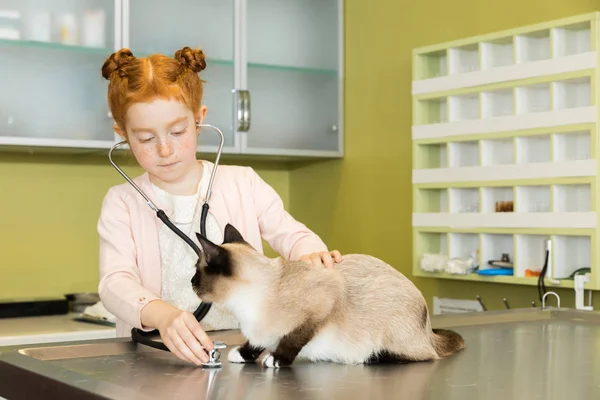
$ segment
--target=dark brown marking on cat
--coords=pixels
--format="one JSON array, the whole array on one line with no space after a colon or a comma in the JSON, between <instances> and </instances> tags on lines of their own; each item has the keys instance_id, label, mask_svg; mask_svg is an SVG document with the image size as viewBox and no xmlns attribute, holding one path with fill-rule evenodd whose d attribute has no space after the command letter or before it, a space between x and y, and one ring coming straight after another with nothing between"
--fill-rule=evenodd
<instances>
[{"instance_id":1,"label":"dark brown marking on cat","mask_svg":"<svg viewBox=\"0 0 600 400\"><path fill-rule=\"evenodd\" d=\"M292 364L298 354L302 349L314 336L319 325L310 320L308 320L290 332L281 339L275 351L272 355L274 360L274 364L280 367L288 366Z\"/></svg>"},{"instance_id":2,"label":"dark brown marking on cat","mask_svg":"<svg viewBox=\"0 0 600 400\"><path fill-rule=\"evenodd\" d=\"M373 354L366 360L365 359L365 364L388 364L407 363L418 362L423 360L417 360L406 357L402 355L391 352L387 350L383 350Z\"/></svg>"},{"instance_id":3,"label":"dark brown marking on cat","mask_svg":"<svg viewBox=\"0 0 600 400\"><path fill-rule=\"evenodd\" d=\"M464 340L461 335L453 331L444 329L432 329L433 333L436 335L435 340L435 349L439 357L446 357L451 355L464 348L465 348Z\"/></svg>"},{"instance_id":4,"label":"dark brown marking on cat","mask_svg":"<svg viewBox=\"0 0 600 400\"><path fill-rule=\"evenodd\" d=\"M422 314L422 318L421 323L422 321L422 327L425 328L427 327L428 315L428 310L426 305L424 305L423 308Z\"/></svg>"},{"instance_id":5,"label":"dark brown marking on cat","mask_svg":"<svg viewBox=\"0 0 600 400\"><path fill-rule=\"evenodd\" d=\"M215 244L199 233L196 233L198 239L205 257L205 261L207 265L205 268L206 274L229 276L233 276L231 257L227 249L225 249Z\"/></svg>"},{"instance_id":6,"label":"dark brown marking on cat","mask_svg":"<svg viewBox=\"0 0 600 400\"><path fill-rule=\"evenodd\" d=\"M230 243L240 243L250 245L245 240L239 231L232 225L228 223L225 228L224 233L224 239L223 244Z\"/></svg>"},{"instance_id":7,"label":"dark brown marking on cat","mask_svg":"<svg viewBox=\"0 0 600 400\"><path fill-rule=\"evenodd\" d=\"M239 348L239 355L243 358L245 362L253 362L257 360L261 354L265 349L261 347L252 346L248 340Z\"/></svg>"}]
</instances>

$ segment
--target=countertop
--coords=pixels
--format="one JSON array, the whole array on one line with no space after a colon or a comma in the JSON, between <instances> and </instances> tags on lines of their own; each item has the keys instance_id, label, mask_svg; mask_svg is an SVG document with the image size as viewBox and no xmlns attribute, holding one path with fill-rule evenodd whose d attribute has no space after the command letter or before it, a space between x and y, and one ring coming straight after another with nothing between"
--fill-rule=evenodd
<instances>
[{"instance_id":1,"label":"countertop","mask_svg":"<svg viewBox=\"0 0 600 400\"><path fill-rule=\"evenodd\" d=\"M85 322L77 321L73 320L78 314L72 313L67 314L52 316L36 316L16 318L0 318L0 347L22 344L42 343L113 338L117 335L114 327Z\"/></svg>"},{"instance_id":2,"label":"countertop","mask_svg":"<svg viewBox=\"0 0 600 400\"><path fill-rule=\"evenodd\" d=\"M600 312L529 308L501 311L492 311L431 317L433 327L453 329L463 335L467 348L456 355L439 361L406 364L354 365L296 362L290 367L276 370L262 367L259 363L242 365L227 362L227 354L232 346L243 342L243 337L236 331L208 332L214 340L222 340L229 347L222 352L222 367L217 369L202 369L181 361L170 353L134 344L126 338L90 341L85 344L64 344L21 346L8 351L0 349L0 377L0 395L12 399L37 398L42 391L47 398L109 399L188 399L321 399L325 400L352 399L468 400L472 399L505 400L537 399L550 400L600 399L600 382L596 379L600 370Z\"/></svg>"}]
</instances>

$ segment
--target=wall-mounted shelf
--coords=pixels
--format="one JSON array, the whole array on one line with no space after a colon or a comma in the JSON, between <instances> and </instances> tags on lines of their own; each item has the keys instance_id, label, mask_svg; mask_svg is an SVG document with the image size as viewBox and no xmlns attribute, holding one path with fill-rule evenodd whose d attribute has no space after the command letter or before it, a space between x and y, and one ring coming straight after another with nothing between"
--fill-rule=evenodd
<instances>
[{"instance_id":1,"label":"wall-mounted shelf","mask_svg":"<svg viewBox=\"0 0 600 400\"><path fill-rule=\"evenodd\" d=\"M600 290L596 251L600 244L597 233L599 206L597 192L600 100L599 72L600 13L593 13L422 48L414 50L413 111L413 228L414 236L413 275L434 278L535 285L549 245L548 287L573 287L572 273L588 268L592 278L586 288ZM500 260L504 255L512 262L511 276L482 276L477 271L494 267L489 261ZM431 272L421 263L423 254L443 254L452 266L443 271ZM456 261L473 259L477 268L465 274L457 274Z\"/></svg>"}]
</instances>

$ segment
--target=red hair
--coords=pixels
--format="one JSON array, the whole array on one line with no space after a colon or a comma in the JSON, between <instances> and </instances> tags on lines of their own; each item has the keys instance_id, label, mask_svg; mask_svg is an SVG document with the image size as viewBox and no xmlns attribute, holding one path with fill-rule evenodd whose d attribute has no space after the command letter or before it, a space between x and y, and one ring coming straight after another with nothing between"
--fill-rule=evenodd
<instances>
[{"instance_id":1,"label":"red hair","mask_svg":"<svg viewBox=\"0 0 600 400\"><path fill-rule=\"evenodd\" d=\"M136 58L129 49L125 48L114 53L106 59L102 67L102 76L110 82L108 88L108 103L115 122L125 131L125 116L129 107L136 102L149 102L157 98L181 100L195 114L200 110L203 88L203 83L197 74L206 67L205 56L201 50L185 47L176 52L174 58L159 54L155 54L142 58Z\"/></svg>"}]
</instances>

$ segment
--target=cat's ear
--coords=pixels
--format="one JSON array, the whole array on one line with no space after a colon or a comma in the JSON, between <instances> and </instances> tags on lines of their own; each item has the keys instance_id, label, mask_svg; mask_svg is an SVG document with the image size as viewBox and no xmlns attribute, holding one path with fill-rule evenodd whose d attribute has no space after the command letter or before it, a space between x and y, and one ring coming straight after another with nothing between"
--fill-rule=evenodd
<instances>
[{"instance_id":1,"label":"cat's ear","mask_svg":"<svg viewBox=\"0 0 600 400\"><path fill-rule=\"evenodd\" d=\"M207 264L212 260L214 260L218 258L220 251L220 247L212 242L201 234L199 233L195 233L198 239L203 252L204 252L206 259Z\"/></svg>"},{"instance_id":2,"label":"cat's ear","mask_svg":"<svg viewBox=\"0 0 600 400\"><path fill-rule=\"evenodd\" d=\"M243 237L237 229L232 225L228 223L225 228L224 233L224 239L223 243L246 243Z\"/></svg>"}]
</instances>

